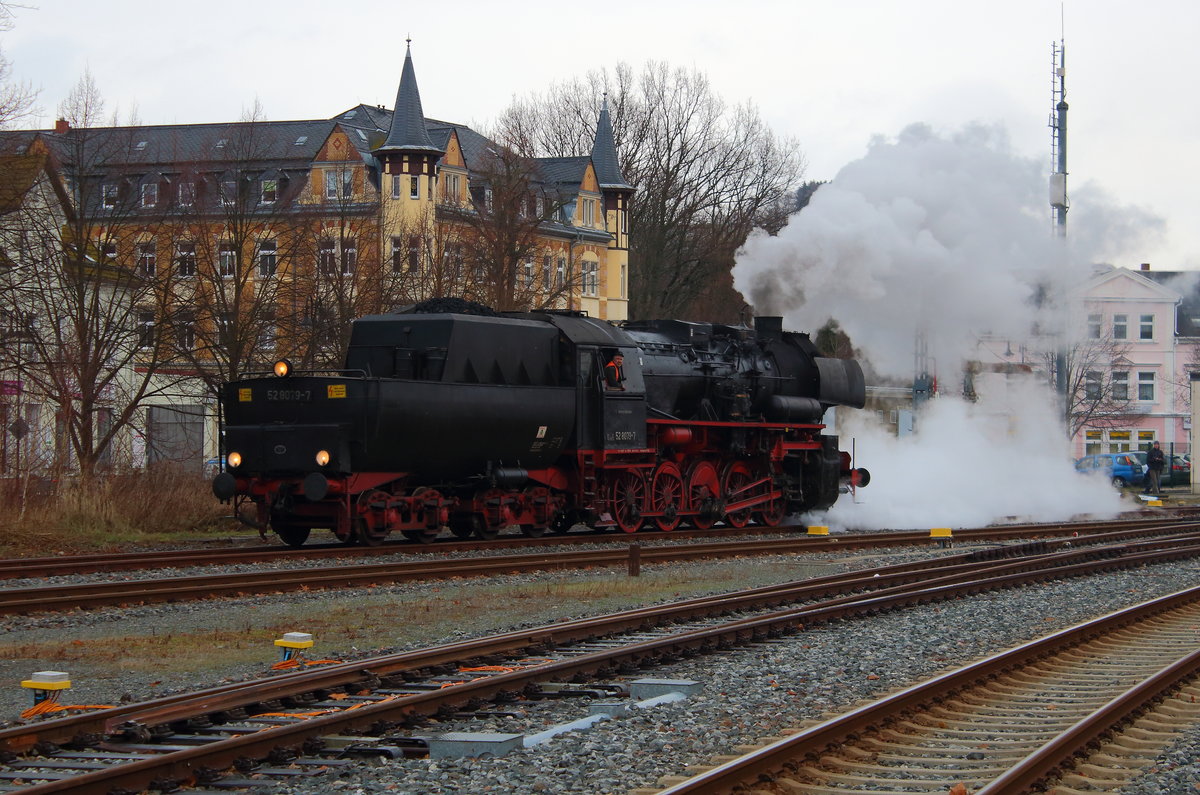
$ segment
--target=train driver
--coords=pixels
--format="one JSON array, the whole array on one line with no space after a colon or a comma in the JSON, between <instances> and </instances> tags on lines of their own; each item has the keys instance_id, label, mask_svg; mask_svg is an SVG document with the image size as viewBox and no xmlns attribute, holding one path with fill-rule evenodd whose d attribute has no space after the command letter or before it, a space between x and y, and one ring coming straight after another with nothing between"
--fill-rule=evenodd
<instances>
[{"instance_id":1,"label":"train driver","mask_svg":"<svg viewBox=\"0 0 1200 795\"><path fill-rule=\"evenodd\" d=\"M612 355L604 370L606 387L610 390L624 391L625 387L623 385L625 379L623 365L623 355L618 351Z\"/></svg>"}]
</instances>

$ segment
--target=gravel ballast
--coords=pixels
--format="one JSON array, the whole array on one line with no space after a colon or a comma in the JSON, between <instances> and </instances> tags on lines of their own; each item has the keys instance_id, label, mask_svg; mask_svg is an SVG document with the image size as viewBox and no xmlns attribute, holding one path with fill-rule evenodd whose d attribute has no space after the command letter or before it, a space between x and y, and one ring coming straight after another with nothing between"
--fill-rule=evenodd
<instances>
[{"instance_id":1,"label":"gravel ballast","mask_svg":"<svg viewBox=\"0 0 1200 795\"><path fill-rule=\"evenodd\" d=\"M587 731L562 734L536 746L489 759L400 759L357 765L294 783L288 791L309 795L357 793L621 793L655 784L662 775L680 775L689 765L703 765L744 745L822 718L937 673L1114 610L1195 585L1200 564L1183 562L988 594L868 618L809 628L796 636L684 661L625 677L693 680L702 687L687 699L600 722ZM2 620L5 649L68 633L103 632L105 625L128 634L168 624L176 633L217 625L237 625L246 614L285 609L298 600L323 598L318 594L258 597ZM516 717L434 723L411 732L422 736L454 731L538 732L588 715L584 699L505 705ZM1188 791L1200 775L1200 731L1163 755L1150 774L1121 791L1141 795ZM94 672L72 666L71 703L110 703L124 695L139 699L157 695L146 673ZM29 704L16 682L30 674L27 661L0 660L0 672L11 685L0 693L0 716L12 716ZM460 627L447 641L555 620L534 606L527 612L509 612L504 626ZM775 556L800 568L823 564L860 568L854 557ZM597 577L596 572L511 575L506 581L534 585L568 577ZM218 683L177 675L156 681L160 692ZM225 670L220 678L236 680L263 674L261 665ZM743 567L750 588L762 557L718 564ZM371 594L419 594L422 583L371 590ZM377 644L387 650L404 647L403 639L387 638Z\"/></svg>"}]
</instances>

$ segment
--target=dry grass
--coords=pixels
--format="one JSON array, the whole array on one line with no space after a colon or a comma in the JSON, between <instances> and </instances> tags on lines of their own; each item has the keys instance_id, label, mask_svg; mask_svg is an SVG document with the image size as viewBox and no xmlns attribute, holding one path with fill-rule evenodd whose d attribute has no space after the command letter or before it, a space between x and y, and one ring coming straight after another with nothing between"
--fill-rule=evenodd
<instances>
[{"instance_id":1,"label":"dry grass","mask_svg":"<svg viewBox=\"0 0 1200 795\"><path fill-rule=\"evenodd\" d=\"M272 641L291 631L312 632L317 643L309 658L319 657L333 649L367 649L416 644L432 644L459 633L488 632L513 623L546 623L714 592L807 577L791 563L761 562L749 573L743 561L701 563L684 570L674 567L645 571L637 579L608 572L566 579L550 578L530 583L498 584L489 581L433 583L421 591L342 596L322 594L282 602L216 610L184 632L162 627L170 621L161 621L145 633L131 633L127 624L103 625L76 632L74 639L0 644L0 657L35 661L41 665L69 670L72 663L119 666L125 670L168 673L219 671L238 664L269 664L277 654Z\"/></svg>"},{"instance_id":2,"label":"dry grass","mask_svg":"<svg viewBox=\"0 0 1200 795\"><path fill-rule=\"evenodd\" d=\"M9 481L0 495L0 508L7 520L0 530L0 555L8 557L116 550L122 547L196 538L217 529L230 530L230 520L221 520L231 512L212 496L208 479L173 467L156 467L149 470L110 475L92 484Z\"/></svg>"}]
</instances>

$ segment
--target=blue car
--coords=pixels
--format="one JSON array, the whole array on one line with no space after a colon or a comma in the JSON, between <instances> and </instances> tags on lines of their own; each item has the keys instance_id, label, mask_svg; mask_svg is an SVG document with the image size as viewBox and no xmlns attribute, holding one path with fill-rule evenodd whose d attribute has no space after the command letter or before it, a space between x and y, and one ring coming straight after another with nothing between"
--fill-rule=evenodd
<instances>
[{"instance_id":1,"label":"blue car","mask_svg":"<svg viewBox=\"0 0 1200 795\"><path fill-rule=\"evenodd\" d=\"M1123 452L1121 453L1095 454L1082 457L1076 462L1075 467L1078 472L1106 477L1118 488L1126 486L1139 485L1144 482L1146 475L1146 467L1133 452Z\"/></svg>"}]
</instances>

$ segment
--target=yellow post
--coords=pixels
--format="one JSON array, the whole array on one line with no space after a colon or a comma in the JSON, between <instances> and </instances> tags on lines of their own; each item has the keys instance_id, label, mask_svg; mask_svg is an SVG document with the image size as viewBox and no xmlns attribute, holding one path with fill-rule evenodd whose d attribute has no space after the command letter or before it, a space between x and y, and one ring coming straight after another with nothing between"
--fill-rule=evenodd
<instances>
[{"instance_id":1,"label":"yellow post","mask_svg":"<svg viewBox=\"0 0 1200 795\"><path fill-rule=\"evenodd\" d=\"M829 536L829 530L828 526L809 526L807 530L807 535L814 536Z\"/></svg>"},{"instance_id":2,"label":"yellow post","mask_svg":"<svg viewBox=\"0 0 1200 795\"><path fill-rule=\"evenodd\" d=\"M940 546L944 547L948 547L952 545L952 529L947 527L939 527L937 528L932 528L930 532L930 538L938 541Z\"/></svg>"}]
</instances>

